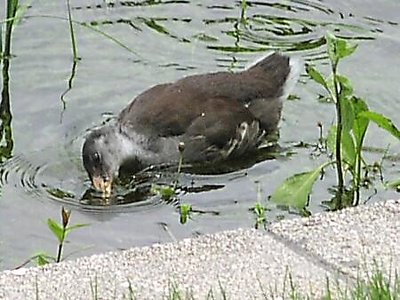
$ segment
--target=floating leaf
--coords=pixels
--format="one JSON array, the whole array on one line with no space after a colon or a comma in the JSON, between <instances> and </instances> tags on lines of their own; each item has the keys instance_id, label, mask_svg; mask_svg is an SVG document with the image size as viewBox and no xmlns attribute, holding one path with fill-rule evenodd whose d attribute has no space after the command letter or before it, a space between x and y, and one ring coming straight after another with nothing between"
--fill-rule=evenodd
<instances>
[{"instance_id":1,"label":"floating leaf","mask_svg":"<svg viewBox=\"0 0 400 300\"><path fill-rule=\"evenodd\" d=\"M56 188L47 188L46 191L51 195L55 197L60 199L69 198L75 198L75 195L69 192L61 190L62 189Z\"/></svg>"},{"instance_id":2,"label":"floating leaf","mask_svg":"<svg viewBox=\"0 0 400 300\"><path fill-rule=\"evenodd\" d=\"M297 174L286 179L282 185L278 187L278 188L271 197L271 201L272 201L278 204L290 206L302 209L306 206L314 184L324 167L325 167L332 162L324 164L311 171Z\"/></svg>"},{"instance_id":3,"label":"floating leaf","mask_svg":"<svg viewBox=\"0 0 400 300\"><path fill-rule=\"evenodd\" d=\"M368 111L360 113L360 116L367 118L371 121L372 121L380 127L388 132L398 139L400 139L400 132L390 119L378 113L371 111Z\"/></svg>"}]
</instances>

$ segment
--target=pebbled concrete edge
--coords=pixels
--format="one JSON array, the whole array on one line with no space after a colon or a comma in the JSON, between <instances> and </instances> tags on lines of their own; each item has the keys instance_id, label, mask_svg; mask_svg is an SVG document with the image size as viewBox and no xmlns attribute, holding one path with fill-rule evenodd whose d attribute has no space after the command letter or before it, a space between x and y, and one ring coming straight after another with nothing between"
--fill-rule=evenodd
<instances>
[{"instance_id":1,"label":"pebbled concrete edge","mask_svg":"<svg viewBox=\"0 0 400 300\"><path fill-rule=\"evenodd\" d=\"M371 266L375 255L379 255L383 263L392 262L397 266L399 249L396 241L400 239L399 225L400 201L393 200L369 206L362 206L333 213L323 213L307 218L286 220L270 225L267 232L239 229L166 244L156 244L150 247L134 248L124 251L95 255L39 268L28 268L0 273L0 299L36 299L84 299L126 299L133 295L138 299L169 299L168 295L175 285L185 295L186 293L195 299L204 299L212 292L215 299L227 297L227 299L263 299L291 292L290 279L296 286L296 291L318 297L324 292L327 278L341 289L353 282L362 263L358 251L367 245L369 250L367 266ZM390 251L380 251L385 244ZM355 268L348 268L348 261L352 262Z\"/></svg>"}]
</instances>

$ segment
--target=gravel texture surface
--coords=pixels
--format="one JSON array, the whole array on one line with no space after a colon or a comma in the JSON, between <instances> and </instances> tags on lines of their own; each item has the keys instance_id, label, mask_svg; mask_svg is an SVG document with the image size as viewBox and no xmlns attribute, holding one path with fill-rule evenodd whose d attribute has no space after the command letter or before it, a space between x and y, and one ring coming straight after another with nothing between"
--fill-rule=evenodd
<instances>
[{"instance_id":1,"label":"gravel texture surface","mask_svg":"<svg viewBox=\"0 0 400 300\"><path fill-rule=\"evenodd\" d=\"M288 275L289 271L294 283L299 286L298 291L320 294L325 284L325 279L329 272L317 264L288 248L265 232L250 230L239 230L232 232L225 232L213 235L206 235L199 238L183 240L179 242L140 248L135 248L125 251L96 255L41 268L33 268L2 272L0 276L0 298L13 299L35 299L37 292L40 299L128 299L134 295L138 299L169 299L169 293L173 290L172 285L176 285L183 295L191 295L195 299L206 299L211 290L215 299L222 299L225 292L228 299L264 299L264 292L270 299L272 290L275 296L282 295L284 283L286 292L290 292ZM134 292L130 293L129 282Z\"/></svg>"},{"instance_id":2,"label":"gravel texture surface","mask_svg":"<svg viewBox=\"0 0 400 300\"><path fill-rule=\"evenodd\" d=\"M390 200L385 202L380 202L373 205L345 209L337 212L318 214L309 218L289 220L271 225L269 230L291 244L301 246L308 254L318 256L323 263L353 277L367 275L369 271L376 271L377 268L389 275L394 275L396 271L400 271L400 200Z\"/></svg>"},{"instance_id":3,"label":"gravel texture surface","mask_svg":"<svg viewBox=\"0 0 400 300\"><path fill-rule=\"evenodd\" d=\"M400 200L343 210L339 212L318 214L309 218L287 220L271 225L268 231L242 230L225 232L177 242L91 256L48 266L41 268L26 268L0 273L0 299L173 299L169 296L175 288L187 299L215 299L238 299L282 299L282 292L290 293L290 275L297 291L311 294L315 298L319 298L326 285L326 277L336 284L350 284L362 271L374 269L377 263L382 270L393 274L400 264Z\"/></svg>"}]
</instances>

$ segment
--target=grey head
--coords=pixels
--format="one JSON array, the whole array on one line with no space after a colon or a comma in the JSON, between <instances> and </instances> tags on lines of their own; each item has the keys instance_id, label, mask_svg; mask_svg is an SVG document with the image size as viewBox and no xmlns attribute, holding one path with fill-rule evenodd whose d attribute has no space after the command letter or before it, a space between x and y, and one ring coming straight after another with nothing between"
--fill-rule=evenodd
<instances>
[{"instance_id":1,"label":"grey head","mask_svg":"<svg viewBox=\"0 0 400 300\"><path fill-rule=\"evenodd\" d=\"M82 150L83 165L88 174L93 185L96 189L104 192L111 189L111 186L114 178L118 176L119 170L122 164L128 161L132 164L136 161L135 152L132 142L129 138L118 130L118 127L110 125L102 127L91 132L87 137L84 143Z\"/></svg>"}]
</instances>

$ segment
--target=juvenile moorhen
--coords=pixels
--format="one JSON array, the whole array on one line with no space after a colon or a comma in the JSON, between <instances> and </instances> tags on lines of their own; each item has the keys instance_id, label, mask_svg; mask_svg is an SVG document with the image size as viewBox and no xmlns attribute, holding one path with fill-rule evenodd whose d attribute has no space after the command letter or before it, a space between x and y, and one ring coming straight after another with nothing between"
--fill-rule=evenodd
<instances>
[{"instance_id":1,"label":"juvenile moorhen","mask_svg":"<svg viewBox=\"0 0 400 300\"><path fill-rule=\"evenodd\" d=\"M255 150L265 136L276 131L281 114L282 103L297 80L299 66L294 60L283 54L273 53L255 63L247 69L238 73L220 72L189 76L175 82L157 85L147 90L135 98L120 114L116 123L104 126L91 132L86 139L82 148L83 164L95 188L110 193L112 181L122 167L134 173L150 165L178 161L179 157L178 144L184 142L183 158L186 163L219 161L244 155Z\"/></svg>"}]
</instances>

